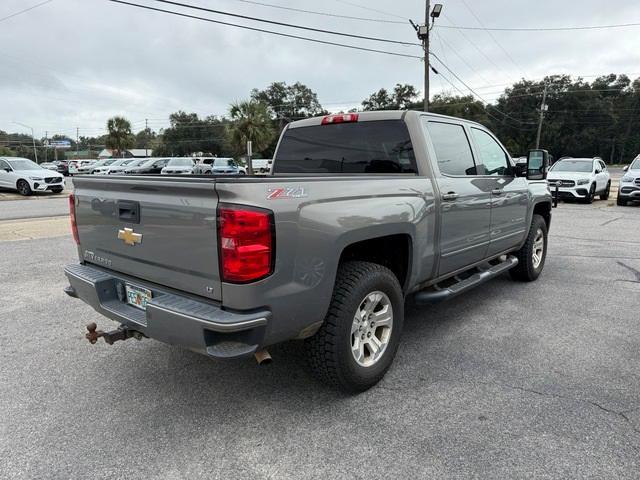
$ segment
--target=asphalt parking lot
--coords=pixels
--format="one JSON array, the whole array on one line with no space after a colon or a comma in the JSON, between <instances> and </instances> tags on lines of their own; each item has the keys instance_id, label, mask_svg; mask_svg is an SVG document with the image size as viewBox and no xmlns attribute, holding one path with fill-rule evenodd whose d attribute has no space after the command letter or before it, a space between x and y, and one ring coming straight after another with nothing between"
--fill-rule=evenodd
<instances>
[{"instance_id":1,"label":"asphalt parking lot","mask_svg":"<svg viewBox=\"0 0 640 480\"><path fill-rule=\"evenodd\" d=\"M259 368L253 360L219 362L150 340L91 345L82 338L85 323L113 326L82 303L64 296L63 265L77 261L71 236L44 227L26 240L0 241L0 356L0 478L534 478L639 478L640 463L640 206L618 207L611 200L590 205L562 204L555 210L546 267L540 279L532 284L513 283L507 275L483 285L473 292L436 307L408 310L403 340L393 368L376 388L352 398L325 388L307 376L300 344L291 343L272 348L273 364Z\"/></svg>"}]
</instances>

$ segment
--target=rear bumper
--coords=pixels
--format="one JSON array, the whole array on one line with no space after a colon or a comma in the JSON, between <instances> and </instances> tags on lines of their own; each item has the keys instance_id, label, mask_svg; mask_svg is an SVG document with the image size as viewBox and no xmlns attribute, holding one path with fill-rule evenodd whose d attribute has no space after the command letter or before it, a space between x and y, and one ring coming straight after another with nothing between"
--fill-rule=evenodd
<instances>
[{"instance_id":1,"label":"rear bumper","mask_svg":"<svg viewBox=\"0 0 640 480\"><path fill-rule=\"evenodd\" d=\"M71 285L64 291L69 295L82 300L103 315L151 338L170 344L178 345L217 358L234 358L253 354L263 343L267 326L271 318L271 312L265 310L254 312L231 312L209 302L194 299L150 284L85 265L74 264L66 267L64 271ZM125 303L124 283L128 283L152 290L152 297L145 311Z\"/></svg>"}]
</instances>

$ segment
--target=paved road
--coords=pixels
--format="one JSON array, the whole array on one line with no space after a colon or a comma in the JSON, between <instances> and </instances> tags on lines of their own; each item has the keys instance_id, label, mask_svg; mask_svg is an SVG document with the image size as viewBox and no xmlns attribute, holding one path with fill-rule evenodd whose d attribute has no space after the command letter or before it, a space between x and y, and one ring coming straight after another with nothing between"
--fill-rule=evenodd
<instances>
[{"instance_id":1,"label":"paved road","mask_svg":"<svg viewBox=\"0 0 640 480\"><path fill-rule=\"evenodd\" d=\"M22 219L26 218L45 217L51 217L55 216L68 215L69 211L69 205L68 200L65 196L64 198L49 198L36 200L32 201L28 200L14 200L0 201L0 220Z\"/></svg>"},{"instance_id":2,"label":"paved road","mask_svg":"<svg viewBox=\"0 0 640 480\"><path fill-rule=\"evenodd\" d=\"M300 345L294 342L271 349L274 364L259 368L252 360L220 362L149 340L91 346L82 338L84 323L93 320L106 327L111 325L79 301L64 297L62 266L75 260L75 248L69 236L0 243L0 386L0 478L297 478L638 478L640 467L640 330L638 326L638 299L640 295L640 207L615 207L599 200L594 205L562 204L554 213L550 252L543 277L533 284L514 283L505 275L451 302L434 307L408 310L403 342L395 363L381 384L366 393L351 397L335 393L307 377Z\"/></svg>"}]
</instances>

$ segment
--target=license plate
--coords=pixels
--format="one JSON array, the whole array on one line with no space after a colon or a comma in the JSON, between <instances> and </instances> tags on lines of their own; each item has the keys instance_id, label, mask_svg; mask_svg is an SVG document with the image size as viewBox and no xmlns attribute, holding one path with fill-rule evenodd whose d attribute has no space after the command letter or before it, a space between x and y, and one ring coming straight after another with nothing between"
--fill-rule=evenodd
<instances>
[{"instance_id":1,"label":"license plate","mask_svg":"<svg viewBox=\"0 0 640 480\"><path fill-rule=\"evenodd\" d=\"M144 310L146 310L147 303L151 300L152 296L152 292L150 290L134 286L129 284L125 284L126 297L127 303L137 308Z\"/></svg>"}]
</instances>

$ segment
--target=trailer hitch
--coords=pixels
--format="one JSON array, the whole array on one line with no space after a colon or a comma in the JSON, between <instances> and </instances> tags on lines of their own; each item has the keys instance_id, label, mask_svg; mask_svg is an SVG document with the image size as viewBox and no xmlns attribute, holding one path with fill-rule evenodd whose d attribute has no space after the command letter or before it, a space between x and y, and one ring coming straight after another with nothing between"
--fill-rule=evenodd
<instances>
[{"instance_id":1,"label":"trailer hitch","mask_svg":"<svg viewBox=\"0 0 640 480\"><path fill-rule=\"evenodd\" d=\"M90 322L86 327L89 332L84 335L90 343L95 344L101 336L107 344L112 345L117 341L123 341L131 338L135 338L140 341L143 337L142 333L128 328L128 327L121 325L117 329L107 332L101 330L97 330L97 324L94 322Z\"/></svg>"}]
</instances>

